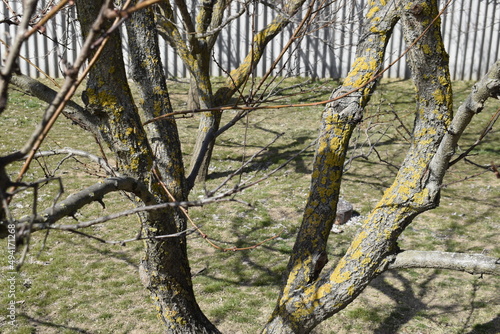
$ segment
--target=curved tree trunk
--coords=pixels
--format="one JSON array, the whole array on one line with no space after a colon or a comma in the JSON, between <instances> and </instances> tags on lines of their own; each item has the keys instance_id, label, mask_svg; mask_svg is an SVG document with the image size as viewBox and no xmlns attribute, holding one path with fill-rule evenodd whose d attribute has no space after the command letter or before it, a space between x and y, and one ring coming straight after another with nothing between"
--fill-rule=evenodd
<instances>
[{"instance_id":1,"label":"curved tree trunk","mask_svg":"<svg viewBox=\"0 0 500 334\"><path fill-rule=\"evenodd\" d=\"M365 27L361 36L354 65L341 89L335 92L336 96L362 86L361 90L327 107L322 119L323 123L312 176L311 194L288 268L288 277L275 309L265 329L264 333L307 333L322 321L343 309L359 295L372 279L385 270L398 251L397 238L416 215L437 205L439 187L429 182L429 165L445 133L451 118L452 100L446 53L441 40L439 20L433 21L438 13L436 0L422 1L419 5L422 11L416 11L411 1L401 2L396 9L395 2L371 1L367 10ZM394 182L368 217L347 251L334 268L320 275L324 259L327 238L334 218L345 152L350 134L356 123L361 117L363 108L373 88L373 83L364 86L381 68L384 57L384 50L392 29L399 17L402 21L407 46L415 42L408 54L417 91L417 108L413 142Z\"/></svg>"},{"instance_id":2,"label":"curved tree trunk","mask_svg":"<svg viewBox=\"0 0 500 334\"><path fill-rule=\"evenodd\" d=\"M496 62L487 75L473 87L472 92L452 119L452 98L447 56L441 39L437 0L399 1L374 0L370 2L354 65L343 85L331 95L338 99L324 109L314 164L310 192L301 227L288 265L286 281L275 309L264 330L268 333L308 333L321 322L344 308L359 295L372 279L388 268L442 268L476 273L499 274L500 268L497 259L479 255L434 252L400 251L397 245L398 237L417 215L438 205L443 176L448 168L459 138L475 114L481 111L487 98L500 96L500 61ZM67 105L66 114L105 143L115 155L119 170L105 169L113 176L76 193L35 216L25 217L15 222L19 235L26 236L34 231L44 229L92 202L101 200L110 192L125 191L134 195L141 204L150 205L173 200L186 200L189 188L185 178L179 139L174 118L167 118L144 127L142 122L172 111L159 54L153 11L147 9L130 15L127 25L130 46L132 76L138 83L140 93L139 108L135 105L126 77L119 35L112 34L109 42L88 78L86 93L86 109L75 104ZM402 22L405 41L410 47L407 55L416 89L417 104L411 145L393 184L365 220L346 253L333 268L323 270L327 262L327 240L334 221L345 157L352 132L360 121L382 67L386 45L397 20ZM186 221L183 211L170 207L140 214L142 232L145 237L145 254L139 269L140 279L148 289L168 333L220 333L201 311L194 296L185 239ZM77 2L78 14L84 32L89 30L99 10L100 0L94 3ZM11 82L30 90L43 99L50 102L53 92L21 76ZM207 102L212 100L208 72L198 77L199 89ZM10 181L2 165L0 169L0 189L7 187ZM92 225L88 222L83 224L54 226L62 229L73 230ZM0 237L7 237L5 223L0 222ZM200 21L206 30L208 13ZM174 234L178 237L162 238L158 236ZM226 87L216 94L229 94ZM210 7L211 0L205 0L204 4Z\"/></svg>"}]
</instances>

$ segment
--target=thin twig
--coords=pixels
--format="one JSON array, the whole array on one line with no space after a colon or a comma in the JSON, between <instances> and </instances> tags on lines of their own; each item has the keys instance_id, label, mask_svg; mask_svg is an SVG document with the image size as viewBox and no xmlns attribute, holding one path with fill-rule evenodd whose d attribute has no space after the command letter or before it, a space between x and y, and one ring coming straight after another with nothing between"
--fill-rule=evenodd
<instances>
[{"instance_id":1,"label":"thin twig","mask_svg":"<svg viewBox=\"0 0 500 334\"><path fill-rule=\"evenodd\" d=\"M207 234L202 231L198 225L196 225L189 215L187 211L184 207L180 206L178 207L194 228L206 242L216 249L220 250L224 252L231 251L237 251L253 249L258 247L268 241L278 238L282 232L276 235L256 244L252 246L240 248L236 247L228 248L224 248L216 244L209 239ZM153 173L156 178L158 182L162 187L170 199L170 200L175 201L175 199L164 183L161 179L159 174L155 167L153 169Z\"/></svg>"},{"instance_id":2,"label":"thin twig","mask_svg":"<svg viewBox=\"0 0 500 334\"><path fill-rule=\"evenodd\" d=\"M44 151L40 151L35 154L34 158L45 157L55 155L66 154L70 157L75 156L80 156L85 157L97 164L101 167L111 176L116 176L116 172L108 163L105 159L85 151L71 148L63 148L59 149Z\"/></svg>"},{"instance_id":3,"label":"thin twig","mask_svg":"<svg viewBox=\"0 0 500 334\"><path fill-rule=\"evenodd\" d=\"M57 5L52 8L50 12L47 13L32 29L28 31L24 34L25 38L27 38L32 35L36 32L40 30L46 23L64 7L71 0L61 0Z\"/></svg>"},{"instance_id":4,"label":"thin twig","mask_svg":"<svg viewBox=\"0 0 500 334\"><path fill-rule=\"evenodd\" d=\"M486 136L492 129L497 120L499 119L500 115L500 107L492 117L485 128L483 130L479 137L466 151L461 154L455 159L449 163L450 167L458 162L468 156L468 155L473 149L479 145Z\"/></svg>"},{"instance_id":5,"label":"thin twig","mask_svg":"<svg viewBox=\"0 0 500 334\"><path fill-rule=\"evenodd\" d=\"M248 111L253 110L272 109L294 108L315 106L328 104L348 96L351 94L361 90L382 76L387 71L398 62L422 39L432 26L441 16L453 0L448 0L441 10L423 32L392 62L386 67L376 74L369 80L359 87L353 89L337 97L321 101L309 103L287 104L268 106L224 106L202 109L196 109L177 111L165 114L151 119L144 122L144 125L164 119L172 116L184 114L190 114L217 111L240 110L246 110Z\"/></svg>"},{"instance_id":6,"label":"thin twig","mask_svg":"<svg viewBox=\"0 0 500 334\"><path fill-rule=\"evenodd\" d=\"M281 133L276 136L273 140L260 150L253 155L245 162L235 171L229 175L226 179L217 186L214 190L207 192L207 197L211 197L212 196L223 187L234 177L237 175L241 174L241 173L246 166L251 162L259 155L266 150L277 141L280 137L284 135L284 133Z\"/></svg>"},{"instance_id":7,"label":"thin twig","mask_svg":"<svg viewBox=\"0 0 500 334\"><path fill-rule=\"evenodd\" d=\"M112 245L118 244L124 246L126 245L126 243L137 241L154 239L156 240L170 238L175 238L191 234L196 230L194 229L189 229L176 233L172 234L162 235L151 237L144 237L138 236L133 238L122 240L117 241L113 240L106 240L102 238L74 229L67 229L68 232L74 233L85 237L90 238L105 244L114 244Z\"/></svg>"}]
</instances>

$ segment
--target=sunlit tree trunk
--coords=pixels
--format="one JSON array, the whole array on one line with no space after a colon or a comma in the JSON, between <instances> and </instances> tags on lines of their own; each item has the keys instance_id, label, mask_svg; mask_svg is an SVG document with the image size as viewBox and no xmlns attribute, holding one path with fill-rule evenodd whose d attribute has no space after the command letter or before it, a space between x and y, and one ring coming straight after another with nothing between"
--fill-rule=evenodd
<instances>
[{"instance_id":1,"label":"sunlit tree trunk","mask_svg":"<svg viewBox=\"0 0 500 334\"><path fill-rule=\"evenodd\" d=\"M374 1L369 2L355 62L342 87L334 92L334 97L340 96L357 88L361 89L328 106L323 114L321 130L311 182L311 190L301 226L288 267L288 276L274 312L264 332L269 333L307 333L319 323L342 309L358 296L372 279L383 272L398 251L397 238L416 215L437 205L440 178L428 183L430 173L429 165L445 133L451 118L452 104L451 88L448 70L448 58L441 40L439 20L432 21L438 14L436 0L428 0L417 3L410 2ZM344 160L349 139L353 129L362 117L362 112L375 84L369 81L381 70L384 57L384 49L394 25L400 18L408 45L415 43L407 54L417 92L417 105L413 141L406 158L393 184L367 218L346 253L332 269L320 274L322 267L326 261L326 245L335 214Z\"/></svg>"}]
</instances>

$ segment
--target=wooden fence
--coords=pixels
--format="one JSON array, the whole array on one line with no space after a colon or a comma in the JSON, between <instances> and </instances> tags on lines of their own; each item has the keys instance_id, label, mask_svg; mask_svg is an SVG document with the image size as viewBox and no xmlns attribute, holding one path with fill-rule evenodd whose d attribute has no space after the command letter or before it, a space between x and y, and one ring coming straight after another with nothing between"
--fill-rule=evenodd
<instances>
[{"instance_id":1,"label":"wooden fence","mask_svg":"<svg viewBox=\"0 0 500 334\"><path fill-rule=\"evenodd\" d=\"M345 77L352 63L367 0L337 0L316 17L307 35L293 43L291 48L279 63L273 74L287 76L304 76L322 78L338 78ZM452 0L442 17L442 28L445 45L450 56L450 69L452 78L456 80L476 80L485 74L491 64L499 58L500 46L500 0ZM25 61L20 62L21 72L35 77L41 75L37 68L53 77L61 76L61 58L70 62L76 57L80 44L80 34L73 7L46 25L46 36L38 35L29 39L22 51ZM211 73L215 76L225 76L227 72L235 68L250 50L250 41L254 33L266 26L276 16L276 11L268 6L260 4L249 7L247 13L230 23L222 32L214 49ZM258 76L262 76L273 62L289 39L301 18L300 14L291 25L268 45L264 56L256 67L254 72ZM172 48L160 40L166 73L171 77L187 77L189 74ZM16 25L8 23L16 18L3 2L0 6L0 19L4 20L0 27L0 39L8 45L15 35ZM388 46L386 64L390 63L404 51L405 47L399 26L395 30ZM404 58L385 73L385 77L398 78L409 78L409 73ZM20 0L7 1L14 11L21 12ZM231 16L240 10L241 3L237 1L228 11ZM4 55L6 50L5 44L0 44L0 54ZM447 0L441 0L441 5L445 4ZM196 6L197 0L190 0Z\"/></svg>"}]
</instances>

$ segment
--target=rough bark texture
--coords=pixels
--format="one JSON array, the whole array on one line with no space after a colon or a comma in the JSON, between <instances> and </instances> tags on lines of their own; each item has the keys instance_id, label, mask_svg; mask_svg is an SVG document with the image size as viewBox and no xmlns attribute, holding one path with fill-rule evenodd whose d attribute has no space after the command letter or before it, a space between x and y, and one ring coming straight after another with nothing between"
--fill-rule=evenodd
<instances>
[{"instance_id":1,"label":"rough bark texture","mask_svg":"<svg viewBox=\"0 0 500 334\"><path fill-rule=\"evenodd\" d=\"M148 239L146 243L146 255L141 264L141 275L143 282L150 291L164 322L171 332L218 333L216 329L200 310L193 294L190 270L187 256L186 241L183 237L167 240ZM132 76L137 83L141 93L140 104L146 120L171 110L165 78L162 69L153 12L148 9L133 14L127 25L127 29L131 48ZM181 201L188 198L184 180L184 170L177 129L174 118L148 124L146 129L154 150L156 164L163 181L175 199ZM176 232L186 230L186 220L180 209L171 209L166 212L160 212L167 215L145 227L145 232L152 236L167 233L174 228Z\"/></svg>"},{"instance_id":2,"label":"rough bark texture","mask_svg":"<svg viewBox=\"0 0 500 334\"><path fill-rule=\"evenodd\" d=\"M312 178L311 192L302 223L288 268L288 278L275 310L264 332L271 333L307 333L321 321L341 310L357 297L372 279L383 271L398 250L396 242L399 235L416 215L437 205L439 188L428 187L429 165L449 124L451 117L451 88L447 66L447 56L441 40L439 20L432 21L438 13L436 1L430 0L417 3L422 10L415 11L416 3L411 1L399 2L396 8L395 2L370 1L366 17L365 27L361 36L354 65L343 86L335 92L337 96L358 87L362 89L331 105L325 110ZM347 143L354 127L361 118L363 108L373 88L374 82L364 86L379 70L384 58L384 48L397 18L401 18L407 46L415 42L408 55L417 92L417 106L412 145L393 184L365 221L362 228L345 254L333 269L326 272L315 281L308 281L309 274L314 268L314 253L325 252L327 239L334 216ZM429 29L423 34L430 23Z\"/></svg>"},{"instance_id":3,"label":"rough bark texture","mask_svg":"<svg viewBox=\"0 0 500 334\"><path fill-rule=\"evenodd\" d=\"M467 272L471 274L481 274L500 275L500 259L493 258L480 254L474 254L454 253L434 251L404 251L399 253L398 253L394 261L389 265L389 269L410 268L426 268L449 269L451 270Z\"/></svg>"},{"instance_id":4,"label":"rough bark texture","mask_svg":"<svg viewBox=\"0 0 500 334\"><path fill-rule=\"evenodd\" d=\"M216 93L212 94L208 71L209 63L213 46L218 34L212 34L204 40L198 42L205 47L196 57L196 67L190 70L198 84L199 104L201 108L207 108L221 106L227 104L233 96L248 79L254 67L260 60L268 43L290 23L291 19L301 8L305 0L289 0L283 7L283 13L278 14L274 20L254 37L251 50L239 67L231 71L224 86L218 89ZM202 182L206 179L216 137L216 133L220 126L221 112L215 111L201 114L197 137L190 165L188 182L191 186L195 181ZM197 33L202 34L218 26L222 20L224 10L231 1L219 1L220 5L210 10L210 6L214 6L213 1L205 1L197 18Z\"/></svg>"},{"instance_id":5,"label":"rough bark texture","mask_svg":"<svg viewBox=\"0 0 500 334\"><path fill-rule=\"evenodd\" d=\"M89 75L85 92L88 100L87 110L96 117L99 123L98 128L99 133L102 133L107 145L118 158L120 172L125 172L131 176L141 179L150 171L152 164L152 153L138 113L127 81L121 49L121 42L118 34L112 34L98 61ZM102 1L96 1L88 3L77 2L78 17L85 37L87 32L91 29L93 20L97 17Z\"/></svg>"},{"instance_id":6,"label":"rough bark texture","mask_svg":"<svg viewBox=\"0 0 500 334\"><path fill-rule=\"evenodd\" d=\"M303 219L288 267L288 276L275 310L264 332L273 333L297 333L306 332L314 327L327 314L319 309L311 305L327 295L325 291L319 293L315 288L318 282L310 279L315 267L314 255L326 252L327 240L335 218L344 161L350 137L356 125L362 118L362 111L375 87L376 80L371 81L381 69L386 45L397 19L394 4L385 5L379 4L381 8L376 21L367 16L368 21L364 27L353 68L345 80L343 86L333 92L332 98L341 97L351 92L346 96L330 104L323 113L319 137L313 169L310 192ZM331 283L325 282L328 286L331 291ZM333 280L340 281L340 277ZM331 294L333 300L337 298Z\"/></svg>"},{"instance_id":7,"label":"rough bark texture","mask_svg":"<svg viewBox=\"0 0 500 334\"><path fill-rule=\"evenodd\" d=\"M178 201L187 198L179 139L174 119L168 119L150 124L144 128L130 91L128 84L121 52L120 38L118 34L112 34L107 46L89 76L86 92L89 102L88 108L99 118L99 131L107 134L109 148L116 154L121 173L132 177L145 184L150 181L154 181L151 170L157 169L169 191ZM141 280L150 292L159 314L169 333L218 333L217 329L211 324L198 307L193 293L190 269L187 256L185 236L163 239L154 239L159 235L173 234L186 229L186 220L178 208L168 208L163 210L155 210L142 217L143 233L148 238L146 242L145 256L141 262L140 271ZM154 20L151 10L143 10L132 15L128 23L128 32L131 48L132 75L134 79L140 82L141 97L140 104L144 119L149 119L171 110L167 89L160 62ZM78 12L83 31L89 30L89 25L96 16L95 4L78 2ZM154 185L151 190L156 203L170 200L159 185Z\"/></svg>"}]
</instances>

